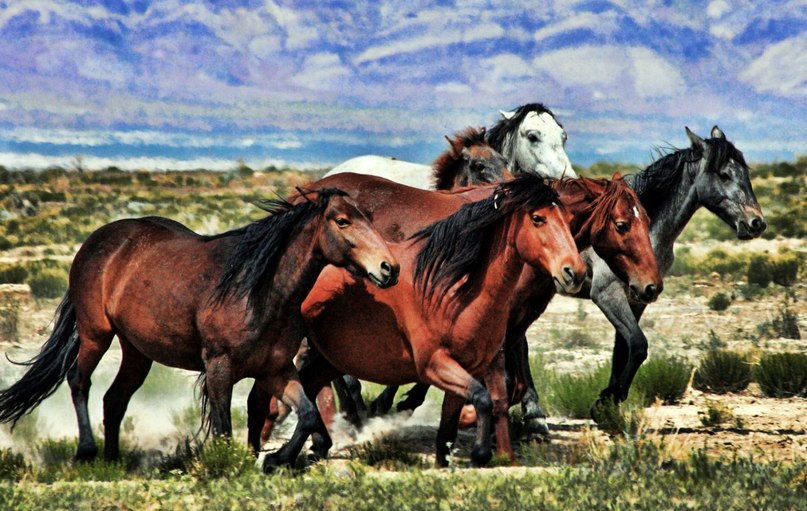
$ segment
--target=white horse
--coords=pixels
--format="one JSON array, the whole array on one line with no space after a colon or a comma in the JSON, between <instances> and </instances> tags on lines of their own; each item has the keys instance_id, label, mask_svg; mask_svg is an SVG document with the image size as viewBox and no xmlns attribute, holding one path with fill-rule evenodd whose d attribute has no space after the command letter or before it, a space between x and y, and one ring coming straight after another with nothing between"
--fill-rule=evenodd
<instances>
[{"instance_id":1,"label":"white horse","mask_svg":"<svg viewBox=\"0 0 807 511\"><path fill-rule=\"evenodd\" d=\"M530 172L553 178L577 177L564 148L567 137L566 132L550 110L542 104L533 103L521 106L515 110L507 112L500 112L502 118L494 127L487 131L487 143L506 158L513 173ZM423 189L434 189L433 175L434 170L431 166L398 160L394 158L375 155L364 155L346 161L333 168L325 176L346 172L351 172L382 177L410 186Z\"/></svg>"}]
</instances>

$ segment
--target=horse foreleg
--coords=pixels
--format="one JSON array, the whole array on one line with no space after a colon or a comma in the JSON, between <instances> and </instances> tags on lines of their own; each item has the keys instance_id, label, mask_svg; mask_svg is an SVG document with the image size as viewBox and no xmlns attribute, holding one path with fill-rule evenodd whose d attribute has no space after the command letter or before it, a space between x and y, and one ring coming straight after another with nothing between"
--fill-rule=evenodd
<instances>
[{"instance_id":1,"label":"horse foreleg","mask_svg":"<svg viewBox=\"0 0 807 511\"><path fill-rule=\"evenodd\" d=\"M437 467L444 468L449 465L451 453L451 449L456 439L458 430L458 425L461 411L466 402L465 398L450 392L445 392L443 401L440 424L436 436L436 458L435 463Z\"/></svg>"},{"instance_id":2,"label":"horse foreleg","mask_svg":"<svg viewBox=\"0 0 807 511\"><path fill-rule=\"evenodd\" d=\"M485 378L485 382L493 404L492 412L497 442L497 453L508 457L511 463L515 462L515 455L512 447L509 429L509 401L507 393L505 370L504 351L499 351L491 363Z\"/></svg>"},{"instance_id":3,"label":"horse foreleg","mask_svg":"<svg viewBox=\"0 0 807 511\"><path fill-rule=\"evenodd\" d=\"M341 410L351 424L357 428L361 427L362 423L361 411L366 417L366 410L361 393L361 385L358 380L348 375L337 378L333 380L333 387L338 398Z\"/></svg>"},{"instance_id":4,"label":"horse foreleg","mask_svg":"<svg viewBox=\"0 0 807 511\"><path fill-rule=\"evenodd\" d=\"M120 367L115 379L104 396L104 457L108 461L120 459L119 441L120 435L120 426L132 395L141 387L147 376L152 365L152 360L143 355L126 340L119 336L122 353Z\"/></svg>"},{"instance_id":5,"label":"horse foreleg","mask_svg":"<svg viewBox=\"0 0 807 511\"><path fill-rule=\"evenodd\" d=\"M492 403L490 394L484 386L474 378L455 360L442 350L438 350L431 357L421 375L427 382L464 399L474 405L477 415L477 434L471 454L471 462L473 466L483 466L488 463L492 455L490 440L490 436L492 428ZM443 439L439 439L437 449L444 449L446 446L439 446ZM437 464L443 463L438 459ZM456 429L456 421L453 428Z\"/></svg>"},{"instance_id":6,"label":"horse foreleg","mask_svg":"<svg viewBox=\"0 0 807 511\"><path fill-rule=\"evenodd\" d=\"M263 469L266 472L277 466L293 464L303 447L304 443L312 432L321 427L322 422L316 408L306 395L297 375L296 368L291 364L277 374L265 379L260 382L261 387L270 392L296 411L298 420L295 430L290 440L274 453L264 458Z\"/></svg>"},{"instance_id":7,"label":"horse foreleg","mask_svg":"<svg viewBox=\"0 0 807 511\"><path fill-rule=\"evenodd\" d=\"M399 386L395 385L389 385L370 403L370 415L374 417L387 414L390 410L394 401L395 396L399 390Z\"/></svg>"},{"instance_id":8,"label":"horse foreleg","mask_svg":"<svg viewBox=\"0 0 807 511\"><path fill-rule=\"evenodd\" d=\"M550 433L546 420L546 415L540 405L539 398L531 372L526 335L521 335L517 340L506 344L505 359L505 371L509 378L512 391L508 391L510 398L510 404L514 405L520 402L522 407L523 415L524 432L528 435L546 436Z\"/></svg>"},{"instance_id":9,"label":"horse foreleg","mask_svg":"<svg viewBox=\"0 0 807 511\"><path fill-rule=\"evenodd\" d=\"M324 459L333 443L326 427L326 417L336 412L331 412L327 409L333 404L333 397L329 382L342 374L320 355L311 358L311 362L299 371L299 377L308 398L318 404L322 420L318 424L312 436L312 444L311 448L313 459ZM322 401L319 394L323 396Z\"/></svg>"},{"instance_id":10,"label":"horse foreleg","mask_svg":"<svg viewBox=\"0 0 807 511\"><path fill-rule=\"evenodd\" d=\"M274 420L277 416L277 405L274 406L274 417L272 417L272 404L273 400L271 394L267 392L255 381L248 396L247 405L247 442L255 456L260 450L261 446L268 438L274 425ZM267 424L271 427L267 431Z\"/></svg>"},{"instance_id":11,"label":"horse foreleg","mask_svg":"<svg viewBox=\"0 0 807 511\"><path fill-rule=\"evenodd\" d=\"M110 332L85 334L79 329L80 346L76 364L68 371L67 378L78 422L79 438L75 459L84 461L94 459L97 454L98 449L93 433L88 410L88 401L91 384L91 375L110 345L114 334Z\"/></svg>"},{"instance_id":12,"label":"horse foreleg","mask_svg":"<svg viewBox=\"0 0 807 511\"><path fill-rule=\"evenodd\" d=\"M422 382L418 382L405 394L406 398L397 405L396 410L400 412L406 410L413 411L418 407L423 404L430 386Z\"/></svg>"}]
</instances>

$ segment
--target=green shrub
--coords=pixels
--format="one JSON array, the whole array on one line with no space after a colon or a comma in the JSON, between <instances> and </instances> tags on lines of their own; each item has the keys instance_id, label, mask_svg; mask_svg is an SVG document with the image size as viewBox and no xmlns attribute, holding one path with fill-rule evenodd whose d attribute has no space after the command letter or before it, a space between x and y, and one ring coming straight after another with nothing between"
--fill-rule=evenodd
<instances>
[{"instance_id":1,"label":"green shrub","mask_svg":"<svg viewBox=\"0 0 807 511\"><path fill-rule=\"evenodd\" d=\"M718 292L709 299L707 303L710 309L716 311L724 311L730 306L731 302L731 298L727 294L722 292Z\"/></svg>"},{"instance_id":2,"label":"green shrub","mask_svg":"<svg viewBox=\"0 0 807 511\"><path fill-rule=\"evenodd\" d=\"M755 254L750 259L747 271L747 280L749 284L755 284L762 288L766 288L770 283L772 279L772 270L769 255Z\"/></svg>"},{"instance_id":3,"label":"green shrub","mask_svg":"<svg viewBox=\"0 0 807 511\"><path fill-rule=\"evenodd\" d=\"M190 474L202 481L208 481L221 478L234 479L245 473L254 466L254 459L247 446L228 438L219 437L208 440L202 447L198 457L191 464Z\"/></svg>"},{"instance_id":4,"label":"green shrub","mask_svg":"<svg viewBox=\"0 0 807 511\"><path fill-rule=\"evenodd\" d=\"M41 464L45 467L51 467L65 464L72 460L77 448L78 442L76 438L70 438L52 439L48 438L40 442L36 447L36 452Z\"/></svg>"},{"instance_id":5,"label":"green shrub","mask_svg":"<svg viewBox=\"0 0 807 511\"><path fill-rule=\"evenodd\" d=\"M739 292L745 300L750 301L755 300L763 295L765 291L762 287L757 284L751 283L740 283L737 287Z\"/></svg>"},{"instance_id":6,"label":"green shrub","mask_svg":"<svg viewBox=\"0 0 807 511\"><path fill-rule=\"evenodd\" d=\"M560 374L549 379L549 391L546 397L548 407L558 414L577 419L589 418L591 406L597 401L600 391L607 386L610 376L610 368L606 365L601 365L591 372L580 374Z\"/></svg>"},{"instance_id":7,"label":"green shrub","mask_svg":"<svg viewBox=\"0 0 807 511\"><path fill-rule=\"evenodd\" d=\"M45 269L34 274L28 279L28 283L31 289L33 296L37 298L56 298L60 297L65 293L68 283L66 273L55 269Z\"/></svg>"},{"instance_id":8,"label":"green shrub","mask_svg":"<svg viewBox=\"0 0 807 511\"><path fill-rule=\"evenodd\" d=\"M800 353L780 353L764 354L755 369L754 378L762 390L767 396L776 397L789 397L801 395L807 395L807 355Z\"/></svg>"},{"instance_id":9,"label":"green shrub","mask_svg":"<svg viewBox=\"0 0 807 511\"><path fill-rule=\"evenodd\" d=\"M715 427L726 423L735 418L732 410L724 404L716 401L707 401L706 407L705 411L699 413L701 423L706 427Z\"/></svg>"},{"instance_id":10,"label":"green shrub","mask_svg":"<svg viewBox=\"0 0 807 511\"><path fill-rule=\"evenodd\" d=\"M787 303L783 303L779 308L776 315L770 320L757 325L757 332L760 336L770 338L776 338L801 339L798 323L798 316L791 311Z\"/></svg>"},{"instance_id":11,"label":"green shrub","mask_svg":"<svg viewBox=\"0 0 807 511\"><path fill-rule=\"evenodd\" d=\"M693 387L702 391L720 394L731 392L739 392L746 389L751 380L751 367L748 355L726 350L712 350L703 356L693 378Z\"/></svg>"},{"instance_id":12,"label":"green shrub","mask_svg":"<svg viewBox=\"0 0 807 511\"><path fill-rule=\"evenodd\" d=\"M5 236L0 236L0 251L4 251L13 248L15 244L12 240Z\"/></svg>"},{"instance_id":13,"label":"green shrub","mask_svg":"<svg viewBox=\"0 0 807 511\"><path fill-rule=\"evenodd\" d=\"M691 373L691 366L680 358L674 357L659 357L650 359L641 365L631 388L640 396L640 402L646 406L659 399L668 405L678 402L686 390Z\"/></svg>"},{"instance_id":14,"label":"green shrub","mask_svg":"<svg viewBox=\"0 0 807 511\"><path fill-rule=\"evenodd\" d=\"M0 341L15 342L19 341L19 319L20 303L14 296L0 295Z\"/></svg>"},{"instance_id":15,"label":"green shrub","mask_svg":"<svg viewBox=\"0 0 807 511\"><path fill-rule=\"evenodd\" d=\"M0 284L20 284L24 282L28 276L28 272L25 267L18 265L6 265L1 267L0 268Z\"/></svg>"},{"instance_id":16,"label":"green shrub","mask_svg":"<svg viewBox=\"0 0 807 511\"><path fill-rule=\"evenodd\" d=\"M25 460L24 456L20 453L16 453L9 449L3 448L5 449L0 449L0 481L19 481L26 472L30 471L30 467Z\"/></svg>"},{"instance_id":17,"label":"green shrub","mask_svg":"<svg viewBox=\"0 0 807 511\"><path fill-rule=\"evenodd\" d=\"M788 287L797 282L798 275L800 267L800 259L796 254L790 253L782 254L774 258L771 262L771 280L777 284Z\"/></svg>"}]
</instances>

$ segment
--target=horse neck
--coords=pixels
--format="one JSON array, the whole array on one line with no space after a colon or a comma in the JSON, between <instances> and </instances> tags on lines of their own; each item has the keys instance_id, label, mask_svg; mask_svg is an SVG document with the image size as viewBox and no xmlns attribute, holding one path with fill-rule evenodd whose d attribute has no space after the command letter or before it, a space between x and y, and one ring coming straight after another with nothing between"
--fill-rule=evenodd
<instances>
[{"instance_id":1,"label":"horse neck","mask_svg":"<svg viewBox=\"0 0 807 511\"><path fill-rule=\"evenodd\" d=\"M688 166L697 163L680 163L684 167L680 170L681 175L663 196L658 197L654 204L649 204L640 195L640 199L648 212L651 221L649 230L652 245L657 256L663 256L668 253L672 254L672 246L694 214L701 207ZM625 178L632 189L636 177L629 176ZM663 267L663 260L667 257L659 257L659 264Z\"/></svg>"},{"instance_id":2,"label":"horse neck","mask_svg":"<svg viewBox=\"0 0 807 511\"><path fill-rule=\"evenodd\" d=\"M314 285L320 273L327 263L322 255L317 243L317 229L318 223L316 219L304 227L290 240L283 254L278 262L269 293L271 297L267 300L266 317L270 317L280 312L290 311L291 314L299 314L300 306Z\"/></svg>"}]
</instances>

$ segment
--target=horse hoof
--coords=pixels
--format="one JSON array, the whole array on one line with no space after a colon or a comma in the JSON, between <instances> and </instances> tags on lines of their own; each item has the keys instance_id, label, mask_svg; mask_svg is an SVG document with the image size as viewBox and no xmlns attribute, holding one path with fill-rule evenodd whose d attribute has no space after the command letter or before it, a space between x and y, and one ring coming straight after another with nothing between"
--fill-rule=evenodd
<instances>
[{"instance_id":1,"label":"horse hoof","mask_svg":"<svg viewBox=\"0 0 807 511\"><path fill-rule=\"evenodd\" d=\"M472 467L484 467L488 465L492 457L492 450L488 447L483 447L479 448L474 448L471 453L470 459Z\"/></svg>"},{"instance_id":2,"label":"horse hoof","mask_svg":"<svg viewBox=\"0 0 807 511\"><path fill-rule=\"evenodd\" d=\"M278 469L288 464L283 462L276 456L267 454L264 458L262 464L262 471L267 474L273 473Z\"/></svg>"}]
</instances>

